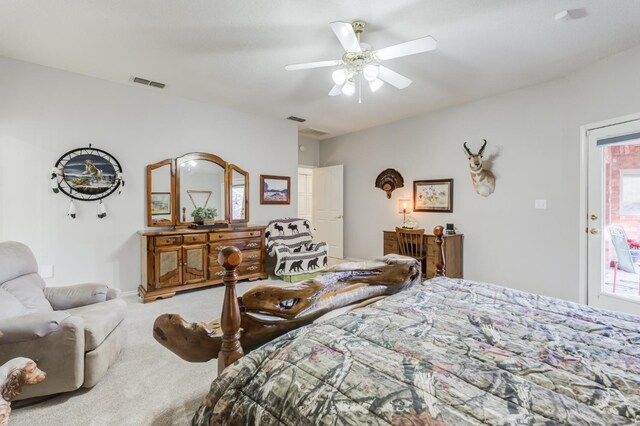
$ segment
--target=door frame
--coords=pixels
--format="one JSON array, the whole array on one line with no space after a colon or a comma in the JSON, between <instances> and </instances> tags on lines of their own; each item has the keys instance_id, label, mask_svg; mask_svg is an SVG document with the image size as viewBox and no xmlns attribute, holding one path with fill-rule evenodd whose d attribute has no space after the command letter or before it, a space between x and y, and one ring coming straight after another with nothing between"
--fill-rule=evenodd
<instances>
[{"instance_id":1,"label":"door frame","mask_svg":"<svg viewBox=\"0 0 640 426\"><path fill-rule=\"evenodd\" d=\"M588 228L588 204L589 140L589 132L594 130L631 122L636 121L640 121L640 112L628 115L604 120L587 124L580 127L580 182L579 201L580 207L578 224L579 240L579 302L588 306L588 249L587 251L588 242L586 229ZM624 300L629 301L629 299L624 298Z\"/></svg>"}]
</instances>

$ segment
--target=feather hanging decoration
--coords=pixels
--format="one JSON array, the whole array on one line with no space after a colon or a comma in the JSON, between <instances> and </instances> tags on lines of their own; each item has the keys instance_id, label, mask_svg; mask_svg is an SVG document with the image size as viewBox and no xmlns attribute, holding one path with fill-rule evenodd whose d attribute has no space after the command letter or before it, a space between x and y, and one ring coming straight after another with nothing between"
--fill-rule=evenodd
<instances>
[{"instance_id":1,"label":"feather hanging decoration","mask_svg":"<svg viewBox=\"0 0 640 426\"><path fill-rule=\"evenodd\" d=\"M121 184L118 191L118 195L122 195L121 194L123 191L125 185L124 176L122 172L118 172L117 177Z\"/></svg>"},{"instance_id":2,"label":"feather hanging decoration","mask_svg":"<svg viewBox=\"0 0 640 426\"><path fill-rule=\"evenodd\" d=\"M97 218L102 219L106 217L107 215L105 205L104 205L102 200L100 200L98 206Z\"/></svg>"},{"instance_id":3,"label":"feather hanging decoration","mask_svg":"<svg viewBox=\"0 0 640 426\"><path fill-rule=\"evenodd\" d=\"M77 218L76 217L76 211L75 206L73 200L70 201L69 209L67 215L68 216L69 216L73 219Z\"/></svg>"},{"instance_id":4,"label":"feather hanging decoration","mask_svg":"<svg viewBox=\"0 0 640 426\"><path fill-rule=\"evenodd\" d=\"M59 172L58 168L55 167L51 169L51 175L50 182L52 191L57 194L59 191L58 183L57 179Z\"/></svg>"}]
</instances>

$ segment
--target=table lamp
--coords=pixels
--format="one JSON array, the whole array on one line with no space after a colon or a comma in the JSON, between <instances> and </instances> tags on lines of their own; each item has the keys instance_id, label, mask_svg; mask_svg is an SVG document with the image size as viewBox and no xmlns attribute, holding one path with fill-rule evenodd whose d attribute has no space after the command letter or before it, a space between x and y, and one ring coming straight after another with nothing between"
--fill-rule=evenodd
<instances>
[{"instance_id":1,"label":"table lamp","mask_svg":"<svg viewBox=\"0 0 640 426\"><path fill-rule=\"evenodd\" d=\"M407 212L411 213L412 207L412 200L410 199L399 199L398 204L398 213L402 213L403 215L403 228L407 228L406 223L406 216Z\"/></svg>"}]
</instances>

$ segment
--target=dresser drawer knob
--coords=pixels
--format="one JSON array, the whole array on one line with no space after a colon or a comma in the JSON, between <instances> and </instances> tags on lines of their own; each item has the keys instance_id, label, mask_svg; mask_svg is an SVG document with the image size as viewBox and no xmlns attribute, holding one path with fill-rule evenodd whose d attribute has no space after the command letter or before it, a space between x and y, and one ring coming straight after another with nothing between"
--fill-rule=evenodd
<instances>
[{"instance_id":1,"label":"dresser drawer knob","mask_svg":"<svg viewBox=\"0 0 640 426\"><path fill-rule=\"evenodd\" d=\"M245 258L249 260L257 259L260 256L256 255L250 255Z\"/></svg>"},{"instance_id":2,"label":"dresser drawer knob","mask_svg":"<svg viewBox=\"0 0 640 426\"><path fill-rule=\"evenodd\" d=\"M215 250L220 251L224 250L225 246L220 246Z\"/></svg>"},{"instance_id":3,"label":"dresser drawer knob","mask_svg":"<svg viewBox=\"0 0 640 426\"><path fill-rule=\"evenodd\" d=\"M246 244L246 247L251 247L249 248L257 247L258 245L258 243L250 243Z\"/></svg>"},{"instance_id":4,"label":"dresser drawer knob","mask_svg":"<svg viewBox=\"0 0 640 426\"><path fill-rule=\"evenodd\" d=\"M220 276L221 277L225 275L225 271L220 271L214 274L217 276Z\"/></svg>"},{"instance_id":5,"label":"dresser drawer knob","mask_svg":"<svg viewBox=\"0 0 640 426\"><path fill-rule=\"evenodd\" d=\"M248 267L247 269L248 271L252 271L258 269L258 266L253 265L253 266Z\"/></svg>"}]
</instances>

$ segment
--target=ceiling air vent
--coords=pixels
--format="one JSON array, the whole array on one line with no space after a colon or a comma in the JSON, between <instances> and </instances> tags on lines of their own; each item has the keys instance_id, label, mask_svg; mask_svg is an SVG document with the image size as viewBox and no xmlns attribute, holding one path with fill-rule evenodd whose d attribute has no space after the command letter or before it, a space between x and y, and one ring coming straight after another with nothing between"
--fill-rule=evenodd
<instances>
[{"instance_id":1,"label":"ceiling air vent","mask_svg":"<svg viewBox=\"0 0 640 426\"><path fill-rule=\"evenodd\" d=\"M299 117L294 116L290 116L286 119L294 121L299 122L301 123L306 121L307 120Z\"/></svg>"},{"instance_id":2,"label":"ceiling air vent","mask_svg":"<svg viewBox=\"0 0 640 426\"><path fill-rule=\"evenodd\" d=\"M324 131L312 128L304 128L299 130L299 134L306 135L304 136L318 137L322 137L328 135L329 133Z\"/></svg>"},{"instance_id":3,"label":"ceiling air vent","mask_svg":"<svg viewBox=\"0 0 640 426\"><path fill-rule=\"evenodd\" d=\"M152 81L138 77L134 77L132 81L140 84L154 87L159 88L165 88L166 85L163 83Z\"/></svg>"}]
</instances>

